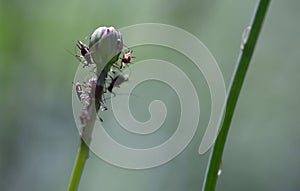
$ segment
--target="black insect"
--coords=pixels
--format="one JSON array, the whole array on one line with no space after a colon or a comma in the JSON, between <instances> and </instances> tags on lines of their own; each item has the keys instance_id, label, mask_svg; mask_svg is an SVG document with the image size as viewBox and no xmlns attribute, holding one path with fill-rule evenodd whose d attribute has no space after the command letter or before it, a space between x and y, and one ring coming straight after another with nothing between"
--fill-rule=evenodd
<instances>
[{"instance_id":1,"label":"black insect","mask_svg":"<svg viewBox=\"0 0 300 191\"><path fill-rule=\"evenodd\" d=\"M114 87L119 87L119 85L120 85L126 81L128 81L129 77L127 74L119 74L113 78L111 78L111 81L108 87L107 88L107 89L109 92L114 94L115 95L112 90L113 90Z\"/></svg>"}]
</instances>

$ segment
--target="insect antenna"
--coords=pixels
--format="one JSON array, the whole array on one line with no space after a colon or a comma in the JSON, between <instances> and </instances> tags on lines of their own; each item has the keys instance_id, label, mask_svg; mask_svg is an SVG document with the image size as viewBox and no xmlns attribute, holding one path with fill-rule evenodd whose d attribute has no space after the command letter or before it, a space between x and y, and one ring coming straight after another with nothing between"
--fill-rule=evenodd
<instances>
[{"instance_id":1,"label":"insect antenna","mask_svg":"<svg viewBox=\"0 0 300 191\"><path fill-rule=\"evenodd\" d=\"M81 56L73 53L69 50L67 49L66 49L65 50L74 57L80 62L82 62L81 58L80 60Z\"/></svg>"}]
</instances>

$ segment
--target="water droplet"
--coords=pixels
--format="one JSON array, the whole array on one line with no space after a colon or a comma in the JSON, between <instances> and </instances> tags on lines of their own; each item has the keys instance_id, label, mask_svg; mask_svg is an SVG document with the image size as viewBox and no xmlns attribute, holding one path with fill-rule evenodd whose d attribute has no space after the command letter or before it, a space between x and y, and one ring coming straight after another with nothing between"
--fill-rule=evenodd
<instances>
[{"instance_id":1,"label":"water droplet","mask_svg":"<svg viewBox=\"0 0 300 191\"><path fill-rule=\"evenodd\" d=\"M240 47L241 50L243 50L246 43L248 39L249 34L251 29L251 26L247 26L244 30L242 34L242 41Z\"/></svg>"},{"instance_id":2,"label":"water droplet","mask_svg":"<svg viewBox=\"0 0 300 191\"><path fill-rule=\"evenodd\" d=\"M219 177L222 173L222 169L223 163L221 159L219 167L217 174Z\"/></svg>"}]
</instances>

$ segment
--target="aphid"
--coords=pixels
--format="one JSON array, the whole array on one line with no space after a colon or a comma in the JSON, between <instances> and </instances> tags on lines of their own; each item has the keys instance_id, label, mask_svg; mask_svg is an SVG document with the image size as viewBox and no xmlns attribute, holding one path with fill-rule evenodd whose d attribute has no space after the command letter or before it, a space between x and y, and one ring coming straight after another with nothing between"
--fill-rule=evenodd
<instances>
[{"instance_id":1,"label":"aphid","mask_svg":"<svg viewBox=\"0 0 300 191\"><path fill-rule=\"evenodd\" d=\"M99 110L103 111L107 110L107 108L104 103L103 100L103 88L101 86L97 86L97 78L91 78L86 84L87 93L90 100L90 102L88 106L88 108L92 105L90 104L95 104L96 109L97 113ZM100 121L103 121L101 117L98 114ZM92 99L93 101L95 97L95 103L92 102Z\"/></svg>"},{"instance_id":2,"label":"aphid","mask_svg":"<svg viewBox=\"0 0 300 191\"><path fill-rule=\"evenodd\" d=\"M128 52L123 54L122 61L122 62L126 63L130 63L132 56L131 55L133 51L132 50L128 51Z\"/></svg>"},{"instance_id":3,"label":"aphid","mask_svg":"<svg viewBox=\"0 0 300 191\"><path fill-rule=\"evenodd\" d=\"M74 83L73 83L75 87L75 88L78 98L84 105L81 116L80 117L81 124L85 124L89 119L89 113L88 111L90 107L91 101L91 100L84 90L83 91L82 85L78 82Z\"/></svg>"},{"instance_id":4,"label":"aphid","mask_svg":"<svg viewBox=\"0 0 300 191\"><path fill-rule=\"evenodd\" d=\"M98 79L94 77L90 79L89 78L88 82L84 82L84 84L83 84L87 91L86 91L87 93L90 98L94 97L93 94L94 96L94 91L96 86L97 80Z\"/></svg>"},{"instance_id":5,"label":"aphid","mask_svg":"<svg viewBox=\"0 0 300 191\"><path fill-rule=\"evenodd\" d=\"M85 124L90 118L89 117L88 112L85 108L82 112L81 116L80 117L81 124Z\"/></svg>"},{"instance_id":6,"label":"aphid","mask_svg":"<svg viewBox=\"0 0 300 191\"><path fill-rule=\"evenodd\" d=\"M90 111L92 104L96 104L95 105L97 113L99 110L103 111L107 110L107 109L102 100L103 100L103 94L101 88L100 89L96 87L97 79L95 78L91 78L88 82L84 82L83 84L78 83L80 82L73 83L75 87L78 98L83 104L82 115L81 113L80 120L82 124L85 124L90 118ZM99 118L102 123L103 119L98 115ZM97 88L97 91L95 91L95 88ZM95 97L95 103L93 101Z\"/></svg>"},{"instance_id":7,"label":"aphid","mask_svg":"<svg viewBox=\"0 0 300 191\"><path fill-rule=\"evenodd\" d=\"M83 67L89 66L90 65L94 63L91 56L91 52L89 51L89 47L85 44L80 41L77 41L76 47L77 46L81 53L81 55L75 55L80 61L84 65Z\"/></svg>"},{"instance_id":8,"label":"aphid","mask_svg":"<svg viewBox=\"0 0 300 191\"><path fill-rule=\"evenodd\" d=\"M85 92L82 88L82 85L78 82L72 84L75 86L75 89L79 100L83 103L88 104L88 97Z\"/></svg>"},{"instance_id":9,"label":"aphid","mask_svg":"<svg viewBox=\"0 0 300 191\"><path fill-rule=\"evenodd\" d=\"M82 98L84 92L80 83L78 82L74 83L73 81L73 84L75 87L78 98L81 102Z\"/></svg>"},{"instance_id":10,"label":"aphid","mask_svg":"<svg viewBox=\"0 0 300 191\"><path fill-rule=\"evenodd\" d=\"M115 95L112 91L113 88L115 87L119 87L119 85L120 85L126 81L128 81L129 77L129 75L125 74L120 74L116 76L117 77L112 78L112 80L107 89L109 92L114 94Z\"/></svg>"},{"instance_id":11,"label":"aphid","mask_svg":"<svg viewBox=\"0 0 300 191\"><path fill-rule=\"evenodd\" d=\"M89 53L89 47L85 44L80 41L77 41L77 42L76 46L80 49L81 55L84 56L88 53Z\"/></svg>"},{"instance_id":12,"label":"aphid","mask_svg":"<svg viewBox=\"0 0 300 191\"><path fill-rule=\"evenodd\" d=\"M131 55L133 52L133 51L128 49L124 54L123 52L123 55L121 59L121 64L120 69L121 69L126 66L126 65L131 63L131 59L136 57L131 56Z\"/></svg>"}]
</instances>

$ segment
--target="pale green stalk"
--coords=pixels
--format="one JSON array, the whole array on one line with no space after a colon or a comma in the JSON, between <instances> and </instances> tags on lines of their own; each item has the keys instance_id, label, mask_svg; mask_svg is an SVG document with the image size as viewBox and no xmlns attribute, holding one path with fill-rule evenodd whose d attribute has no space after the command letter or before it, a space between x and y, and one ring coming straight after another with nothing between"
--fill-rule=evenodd
<instances>
[{"instance_id":1,"label":"pale green stalk","mask_svg":"<svg viewBox=\"0 0 300 191\"><path fill-rule=\"evenodd\" d=\"M203 186L201 191L214 191L217 183L218 173L221 162L223 152L227 136L229 131L230 125L235 108L242 86L249 64L254 51L255 46L266 14L270 0L259 0L258 2L257 9L255 10L251 24L248 39L244 42L243 47L238 58L235 70L232 77L228 90L228 94L226 100L226 107L224 113L224 119L219 133L215 143L212 148L209 160L205 178Z\"/></svg>"},{"instance_id":2,"label":"pale green stalk","mask_svg":"<svg viewBox=\"0 0 300 191\"><path fill-rule=\"evenodd\" d=\"M70 179L69 184L68 191L76 191L78 187L83 169L84 169L85 164L89 156L89 147L88 145L90 144L92 135L93 129L97 115L95 108L95 105L93 104L91 109L88 111L92 112L90 114L90 120L88 120L83 128L82 134L82 138L79 140L81 141L80 145L75 162L74 163L73 170ZM106 76L107 78L107 73L108 73L111 67L118 59L120 54L119 54L112 58L109 62L109 63L105 65L104 69L102 69L98 79L98 85L102 85L104 88L105 80Z\"/></svg>"}]
</instances>

